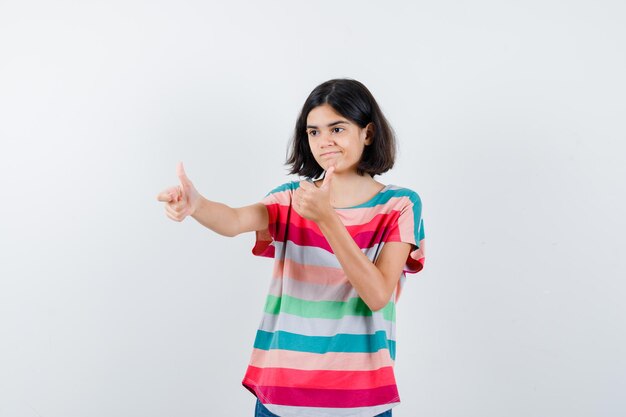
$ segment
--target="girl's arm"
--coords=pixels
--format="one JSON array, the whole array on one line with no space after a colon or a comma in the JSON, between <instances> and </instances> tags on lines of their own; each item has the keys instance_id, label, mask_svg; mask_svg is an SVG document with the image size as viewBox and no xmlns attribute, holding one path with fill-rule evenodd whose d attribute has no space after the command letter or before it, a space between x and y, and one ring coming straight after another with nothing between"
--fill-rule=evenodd
<instances>
[{"instance_id":1,"label":"girl's arm","mask_svg":"<svg viewBox=\"0 0 626 417\"><path fill-rule=\"evenodd\" d=\"M177 173L181 186L171 187L157 195L157 200L165 203L165 210L168 217L179 222L190 216L206 227L221 235L232 237L244 232L262 230L268 227L269 218L266 207L262 203L258 203L240 208L232 208L222 203L210 201L201 196L187 176L181 161L177 167Z\"/></svg>"},{"instance_id":2,"label":"girl's arm","mask_svg":"<svg viewBox=\"0 0 626 417\"><path fill-rule=\"evenodd\" d=\"M364 254L352 238L344 225L336 214L332 214L319 220L317 224L329 243L348 279L359 295L372 311L377 311L385 307L389 301L401 275L405 263L411 248L410 244L403 242L386 242L375 264Z\"/></svg>"},{"instance_id":3,"label":"girl's arm","mask_svg":"<svg viewBox=\"0 0 626 417\"><path fill-rule=\"evenodd\" d=\"M378 311L386 306L399 280L411 248L410 243L400 242L388 242L384 244L382 251L375 264L362 252L351 236L330 204L330 183L334 173L334 167L327 169L322 186L318 188L314 185L306 181L302 181L299 188L294 192L293 205L294 209L303 217L315 222L329 243L348 279L359 295L372 311Z\"/></svg>"},{"instance_id":4,"label":"girl's arm","mask_svg":"<svg viewBox=\"0 0 626 417\"><path fill-rule=\"evenodd\" d=\"M269 218L267 210L264 204L259 203L239 208L232 208L222 203L210 201L203 197L200 197L200 201L197 208L191 216L201 224L219 234L224 236L233 237L245 232L267 229Z\"/></svg>"}]
</instances>

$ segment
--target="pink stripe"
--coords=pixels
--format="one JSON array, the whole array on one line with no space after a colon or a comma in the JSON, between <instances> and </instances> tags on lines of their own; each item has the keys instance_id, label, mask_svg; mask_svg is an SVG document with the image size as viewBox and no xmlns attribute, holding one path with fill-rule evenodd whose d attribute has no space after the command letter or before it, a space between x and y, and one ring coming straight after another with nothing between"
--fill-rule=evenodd
<instances>
[{"instance_id":1,"label":"pink stripe","mask_svg":"<svg viewBox=\"0 0 626 417\"><path fill-rule=\"evenodd\" d=\"M344 224L348 230L352 230L356 232L362 231L373 230L390 223L395 222L401 211L389 207L385 209L380 206L376 206L378 210L372 212L372 216L354 218L352 223ZM321 235L321 231L315 222L301 217L295 210L291 210L290 219L290 224L301 228L310 229ZM289 216L290 207L274 204L266 206L271 219L276 219L283 224ZM337 213L344 223L344 218L348 216ZM352 209L352 211L367 210L371 209Z\"/></svg>"},{"instance_id":2,"label":"pink stripe","mask_svg":"<svg viewBox=\"0 0 626 417\"><path fill-rule=\"evenodd\" d=\"M333 254L333 250L325 237L321 233L319 234L314 230L310 228L300 228L291 224L289 227L289 241L301 246L315 247L323 249ZM384 241L383 234L385 232L385 228L380 228L375 231L366 231L355 234L351 233L353 239L359 248L364 249L369 248L380 242ZM280 224L280 230L285 230L286 226Z\"/></svg>"},{"instance_id":3,"label":"pink stripe","mask_svg":"<svg viewBox=\"0 0 626 417\"><path fill-rule=\"evenodd\" d=\"M377 206L372 209L352 209L349 217L354 219L351 223L346 223L348 215L337 212L343 223L352 235L362 232L373 231L394 223L401 213L399 209L394 209L391 207ZM290 221L290 225L305 229L309 229L321 236L322 232L316 223L300 216L295 210L291 210ZM271 205L267 208L273 216L269 218L274 218L282 223L286 222L290 208L289 206ZM360 216L358 217L352 216L352 211L363 213L364 210L371 211L372 216ZM390 206L389 203L384 206Z\"/></svg>"},{"instance_id":4,"label":"pink stripe","mask_svg":"<svg viewBox=\"0 0 626 417\"><path fill-rule=\"evenodd\" d=\"M296 280L325 285L338 285L348 282L345 272L340 268L336 268L323 266L309 265L304 265L286 258L284 261L279 261L275 262L273 273L272 277L276 279L286 276Z\"/></svg>"},{"instance_id":5,"label":"pink stripe","mask_svg":"<svg viewBox=\"0 0 626 417\"><path fill-rule=\"evenodd\" d=\"M394 212L398 212L412 203L408 197L404 196L400 197L392 197L386 203L364 208L355 208L347 210L338 209L334 211L342 219L342 223L349 227L370 223L378 217L383 217ZM271 196L261 202L266 205L271 214L276 214L270 218L284 219L285 222L290 208L291 201L283 196L284 192L276 199L271 199ZM302 218L295 210L292 210L290 222L300 227L311 228L319 232L319 229L313 221Z\"/></svg>"},{"instance_id":6,"label":"pink stripe","mask_svg":"<svg viewBox=\"0 0 626 417\"><path fill-rule=\"evenodd\" d=\"M291 197L293 190L289 189L282 191L273 193L265 197L262 201L265 205L272 204L279 204L285 206L291 205Z\"/></svg>"},{"instance_id":7,"label":"pink stripe","mask_svg":"<svg viewBox=\"0 0 626 417\"><path fill-rule=\"evenodd\" d=\"M395 197L391 197L385 204L362 208L345 210L341 209L337 209L335 210L340 217L348 223L345 223L348 225L362 222L363 218L367 218L370 219L380 212L382 207L404 207L408 204L413 204L408 196L397 196ZM281 206L290 206L292 198L293 190L289 189L283 191L272 193L261 200L262 203L266 205L277 204Z\"/></svg>"},{"instance_id":8,"label":"pink stripe","mask_svg":"<svg viewBox=\"0 0 626 417\"><path fill-rule=\"evenodd\" d=\"M339 371L317 370L301 370L285 368L260 368L249 366L245 376L246 379L256 381L257 385L270 386L292 387L302 389L321 389L364 390L393 385L396 383L392 367L386 367L375 370L367 371Z\"/></svg>"},{"instance_id":9,"label":"pink stripe","mask_svg":"<svg viewBox=\"0 0 626 417\"><path fill-rule=\"evenodd\" d=\"M282 367L305 370L317 370L321 369L332 370L372 370L394 365L394 361L390 358L388 350L381 350L375 353L354 353L332 352L321 354L274 349L266 351L267 350L254 349L251 356L250 365L257 367Z\"/></svg>"},{"instance_id":10,"label":"pink stripe","mask_svg":"<svg viewBox=\"0 0 626 417\"><path fill-rule=\"evenodd\" d=\"M257 231L255 244L252 250L252 253L257 256L263 256L267 257L274 258L275 254L275 247L271 245L272 241L271 236L267 230L262 231Z\"/></svg>"},{"instance_id":11,"label":"pink stripe","mask_svg":"<svg viewBox=\"0 0 626 417\"><path fill-rule=\"evenodd\" d=\"M397 223L401 238L401 241L405 242L416 243L415 241L414 216L412 205L410 210L408 209L398 218Z\"/></svg>"},{"instance_id":12,"label":"pink stripe","mask_svg":"<svg viewBox=\"0 0 626 417\"><path fill-rule=\"evenodd\" d=\"M302 227L297 227L293 221L289 226L289 234L288 239L300 246L310 246L324 249L332 253L332 250L328 242L321 232L318 232L312 228ZM285 230L285 226L281 224L282 230ZM293 212L292 217L293 219Z\"/></svg>"},{"instance_id":13,"label":"pink stripe","mask_svg":"<svg viewBox=\"0 0 626 417\"><path fill-rule=\"evenodd\" d=\"M411 252L407 261L407 265L409 269L405 269L405 272L412 273L416 273L422 270L424 265L425 259L424 253L425 249L425 241L426 240L422 239L419 244L420 248Z\"/></svg>"},{"instance_id":14,"label":"pink stripe","mask_svg":"<svg viewBox=\"0 0 626 417\"><path fill-rule=\"evenodd\" d=\"M393 212L397 212L411 203L409 198L405 196L400 197L391 197L388 202L384 204L380 204L372 207L344 210L336 210L336 212L342 220L343 223L347 226L358 225L364 223L369 223L382 213L386 213L390 214Z\"/></svg>"},{"instance_id":15,"label":"pink stripe","mask_svg":"<svg viewBox=\"0 0 626 417\"><path fill-rule=\"evenodd\" d=\"M261 398L264 403L293 406L308 407L345 408L367 407L390 403L399 402L399 397L396 385L391 385L372 389L352 390L310 389L306 389L282 387L256 386L253 381L244 379L243 384Z\"/></svg>"}]
</instances>

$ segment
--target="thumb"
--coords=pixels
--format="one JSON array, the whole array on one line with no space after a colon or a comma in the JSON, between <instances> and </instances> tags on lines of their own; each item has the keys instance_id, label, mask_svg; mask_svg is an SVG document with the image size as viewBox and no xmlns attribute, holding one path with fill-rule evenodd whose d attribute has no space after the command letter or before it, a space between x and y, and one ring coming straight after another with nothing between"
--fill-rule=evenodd
<instances>
[{"instance_id":1,"label":"thumb","mask_svg":"<svg viewBox=\"0 0 626 417\"><path fill-rule=\"evenodd\" d=\"M334 166L330 166L327 170L324 177L321 188L328 189L334 175L334 170L335 170Z\"/></svg>"},{"instance_id":2,"label":"thumb","mask_svg":"<svg viewBox=\"0 0 626 417\"><path fill-rule=\"evenodd\" d=\"M182 162L179 162L177 166L177 175L183 187L183 189L186 189L193 186L191 182L187 176L184 169L183 164Z\"/></svg>"}]
</instances>

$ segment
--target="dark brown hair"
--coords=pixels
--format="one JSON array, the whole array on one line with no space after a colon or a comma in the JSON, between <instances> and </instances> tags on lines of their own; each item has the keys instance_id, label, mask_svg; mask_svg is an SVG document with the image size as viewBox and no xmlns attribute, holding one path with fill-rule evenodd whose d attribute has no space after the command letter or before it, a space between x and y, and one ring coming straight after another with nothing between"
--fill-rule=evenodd
<instances>
[{"instance_id":1,"label":"dark brown hair","mask_svg":"<svg viewBox=\"0 0 626 417\"><path fill-rule=\"evenodd\" d=\"M374 130L371 144L365 147L360 161L357 167L357 173L363 176L365 172L373 176L381 174L391 169L394 165L396 150L396 142L394 133L371 93L362 83L351 79L332 79L321 84L312 91L305 102L296 123L294 134L289 145L286 164L290 167L290 174L296 174L311 179L320 177L324 170L315 160L309 145L306 129L308 113L314 108L327 103L338 113L355 123L362 129L370 123L374 124Z\"/></svg>"}]
</instances>

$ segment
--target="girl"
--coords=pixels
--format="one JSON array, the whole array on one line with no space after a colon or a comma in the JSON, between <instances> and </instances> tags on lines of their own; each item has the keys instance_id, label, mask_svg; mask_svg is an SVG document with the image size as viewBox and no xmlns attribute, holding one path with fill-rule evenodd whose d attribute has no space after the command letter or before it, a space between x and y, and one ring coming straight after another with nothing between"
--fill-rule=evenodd
<instances>
[{"instance_id":1,"label":"girl","mask_svg":"<svg viewBox=\"0 0 626 417\"><path fill-rule=\"evenodd\" d=\"M424 235L420 196L410 189L378 182L373 177L392 169L396 146L393 133L371 93L358 80L334 79L317 86L307 98L297 121L287 160L291 174L298 174L307 180L288 182L272 190L258 203L239 208L232 208L201 196L186 175L181 162L176 169L181 184L158 194L158 200L164 202L167 216L178 222L190 216L210 229L226 237L256 231L253 255L275 258L273 277L243 385L257 397L256 416L329 416L353 417L391 416L391 408L400 402L393 369L396 349L395 308L407 273L418 273L424 265Z\"/></svg>"}]
</instances>

